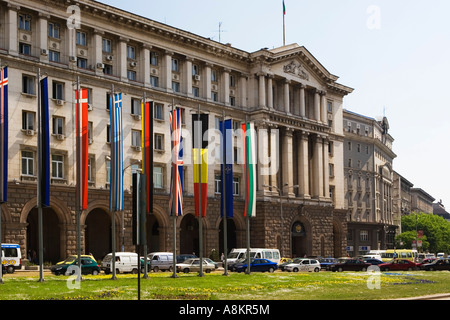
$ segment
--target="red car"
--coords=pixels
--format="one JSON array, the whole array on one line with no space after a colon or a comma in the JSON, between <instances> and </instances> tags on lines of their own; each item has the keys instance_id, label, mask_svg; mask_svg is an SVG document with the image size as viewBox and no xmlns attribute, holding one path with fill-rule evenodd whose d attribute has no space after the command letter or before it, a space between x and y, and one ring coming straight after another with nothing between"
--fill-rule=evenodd
<instances>
[{"instance_id":1,"label":"red car","mask_svg":"<svg viewBox=\"0 0 450 320\"><path fill-rule=\"evenodd\" d=\"M387 263L383 263L378 265L379 269L383 271L395 270L398 271L406 271L419 270L419 268L420 264L415 263L411 261L403 259L395 259Z\"/></svg>"}]
</instances>

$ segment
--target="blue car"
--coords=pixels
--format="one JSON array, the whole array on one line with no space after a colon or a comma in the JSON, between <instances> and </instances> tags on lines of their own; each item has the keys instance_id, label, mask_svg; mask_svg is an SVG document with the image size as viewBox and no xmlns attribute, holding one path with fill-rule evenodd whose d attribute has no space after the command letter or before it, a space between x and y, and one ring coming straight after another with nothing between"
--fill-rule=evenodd
<instances>
[{"instance_id":1,"label":"blue car","mask_svg":"<svg viewBox=\"0 0 450 320\"><path fill-rule=\"evenodd\" d=\"M321 269L327 270L331 270L330 269L332 265L337 263L337 259L333 258L320 258L319 261Z\"/></svg>"},{"instance_id":2,"label":"blue car","mask_svg":"<svg viewBox=\"0 0 450 320\"><path fill-rule=\"evenodd\" d=\"M278 267L277 263L271 261L266 259L253 259L250 264L250 271L253 272L274 272ZM234 270L238 272L242 272L246 270L247 268L247 261L242 261L244 262L239 263L234 266Z\"/></svg>"}]
</instances>

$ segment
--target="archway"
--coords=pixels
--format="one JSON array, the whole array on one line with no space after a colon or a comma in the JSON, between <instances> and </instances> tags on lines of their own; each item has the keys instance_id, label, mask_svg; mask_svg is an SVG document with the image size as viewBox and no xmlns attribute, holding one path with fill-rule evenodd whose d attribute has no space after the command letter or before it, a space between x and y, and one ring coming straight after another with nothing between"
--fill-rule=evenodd
<instances>
[{"instance_id":1,"label":"archway","mask_svg":"<svg viewBox=\"0 0 450 320\"><path fill-rule=\"evenodd\" d=\"M180 254L188 254L195 253L197 256L199 253L199 225L198 220L195 216L190 214L185 214L180 224Z\"/></svg>"},{"instance_id":2,"label":"archway","mask_svg":"<svg viewBox=\"0 0 450 320\"><path fill-rule=\"evenodd\" d=\"M236 231L236 227L235 223L233 219L228 219L227 222L227 246L228 254L233 248L237 248ZM222 254L224 251L224 229L223 220L222 218L219 227L219 254Z\"/></svg>"},{"instance_id":3,"label":"archway","mask_svg":"<svg viewBox=\"0 0 450 320\"><path fill-rule=\"evenodd\" d=\"M154 214L147 216L147 224L146 228L147 236L147 240L148 252L156 252L161 251L160 240L160 226L158 221Z\"/></svg>"},{"instance_id":4,"label":"archway","mask_svg":"<svg viewBox=\"0 0 450 320\"><path fill-rule=\"evenodd\" d=\"M292 225L291 232L292 253L292 257L302 257L308 254L308 250L307 241L306 231L304 226L302 222L297 221Z\"/></svg>"},{"instance_id":5,"label":"archway","mask_svg":"<svg viewBox=\"0 0 450 320\"><path fill-rule=\"evenodd\" d=\"M60 252L61 246L61 241L60 222L55 211L51 208L43 208L42 217L43 251L44 249L43 255L44 263L49 262L53 264L61 260ZM29 251L32 262L38 265L39 261L39 236L38 213L38 208L34 208L28 213L27 220L28 225L27 230L27 250Z\"/></svg>"},{"instance_id":6,"label":"archway","mask_svg":"<svg viewBox=\"0 0 450 320\"><path fill-rule=\"evenodd\" d=\"M110 216L107 212L100 208L96 208L89 212L86 218L85 223L86 226L85 231L85 250L86 254L91 254L97 259L103 259L108 253L112 251L111 240L111 220Z\"/></svg>"}]
</instances>

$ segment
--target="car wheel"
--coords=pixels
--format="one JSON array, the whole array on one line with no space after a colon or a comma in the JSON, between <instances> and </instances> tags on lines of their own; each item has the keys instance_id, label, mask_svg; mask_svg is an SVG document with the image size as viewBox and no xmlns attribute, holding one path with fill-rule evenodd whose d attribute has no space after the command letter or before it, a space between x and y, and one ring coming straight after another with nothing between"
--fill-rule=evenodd
<instances>
[{"instance_id":1,"label":"car wheel","mask_svg":"<svg viewBox=\"0 0 450 320\"><path fill-rule=\"evenodd\" d=\"M132 274L137 274L138 273L138 269L136 268L132 269L132 273L131 271Z\"/></svg>"},{"instance_id":2,"label":"car wheel","mask_svg":"<svg viewBox=\"0 0 450 320\"><path fill-rule=\"evenodd\" d=\"M211 269L206 269L205 271L206 273L210 273L211 271Z\"/></svg>"},{"instance_id":3,"label":"car wheel","mask_svg":"<svg viewBox=\"0 0 450 320\"><path fill-rule=\"evenodd\" d=\"M98 275L99 274L98 270L93 270L92 273L92 275Z\"/></svg>"},{"instance_id":4,"label":"car wheel","mask_svg":"<svg viewBox=\"0 0 450 320\"><path fill-rule=\"evenodd\" d=\"M298 272L300 270L298 268L294 268L293 271L294 272Z\"/></svg>"},{"instance_id":5,"label":"car wheel","mask_svg":"<svg viewBox=\"0 0 450 320\"><path fill-rule=\"evenodd\" d=\"M384 267L384 271L387 271L385 272L389 271L389 269L387 266L385 269Z\"/></svg>"},{"instance_id":6,"label":"car wheel","mask_svg":"<svg viewBox=\"0 0 450 320\"><path fill-rule=\"evenodd\" d=\"M314 272L319 272L320 270L320 269L316 267L314 270Z\"/></svg>"},{"instance_id":7,"label":"car wheel","mask_svg":"<svg viewBox=\"0 0 450 320\"><path fill-rule=\"evenodd\" d=\"M172 266L171 265L168 269L169 272L172 272L173 270Z\"/></svg>"},{"instance_id":8,"label":"car wheel","mask_svg":"<svg viewBox=\"0 0 450 320\"><path fill-rule=\"evenodd\" d=\"M343 272L343 268L341 267L339 267L338 270L338 272Z\"/></svg>"},{"instance_id":9,"label":"car wheel","mask_svg":"<svg viewBox=\"0 0 450 320\"><path fill-rule=\"evenodd\" d=\"M189 269L187 268L186 268L182 271L185 273L189 273Z\"/></svg>"},{"instance_id":10,"label":"car wheel","mask_svg":"<svg viewBox=\"0 0 450 320\"><path fill-rule=\"evenodd\" d=\"M364 272L368 269L364 267L360 270L363 272Z\"/></svg>"},{"instance_id":11,"label":"car wheel","mask_svg":"<svg viewBox=\"0 0 450 320\"><path fill-rule=\"evenodd\" d=\"M10 274L14 273L14 267L12 266L8 266L6 269L7 273Z\"/></svg>"},{"instance_id":12,"label":"car wheel","mask_svg":"<svg viewBox=\"0 0 450 320\"><path fill-rule=\"evenodd\" d=\"M408 269L408 271L412 271L413 270L410 266Z\"/></svg>"},{"instance_id":13,"label":"car wheel","mask_svg":"<svg viewBox=\"0 0 450 320\"><path fill-rule=\"evenodd\" d=\"M154 272L158 272L159 271L159 267L155 266L153 269Z\"/></svg>"},{"instance_id":14,"label":"car wheel","mask_svg":"<svg viewBox=\"0 0 450 320\"><path fill-rule=\"evenodd\" d=\"M268 271L271 273L275 272L274 271L274 268L272 267L270 267Z\"/></svg>"}]
</instances>

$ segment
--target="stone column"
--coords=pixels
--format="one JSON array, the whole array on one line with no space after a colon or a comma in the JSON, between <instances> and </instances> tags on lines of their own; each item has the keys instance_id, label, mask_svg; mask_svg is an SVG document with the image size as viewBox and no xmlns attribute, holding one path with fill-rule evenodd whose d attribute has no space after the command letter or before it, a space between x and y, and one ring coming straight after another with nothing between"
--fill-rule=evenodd
<instances>
[{"instance_id":1,"label":"stone column","mask_svg":"<svg viewBox=\"0 0 450 320\"><path fill-rule=\"evenodd\" d=\"M259 77L259 81L258 102L260 108L265 108L266 106L266 91L265 78L265 74L261 72L256 75Z\"/></svg>"},{"instance_id":2,"label":"stone column","mask_svg":"<svg viewBox=\"0 0 450 320\"><path fill-rule=\"evenodd\" d=\"M323 197L323 149L322 136L317 135L314 142L313 161L313 194L312 194L314 198L318 198Z\"/></svg>"},{"instance_id":3,"label":"stone column","mask_svg":"<svg viewBox=\"0 0 450 320\"><path fill-rule=\"evenodd\" d=\"M304 131L299 133L298 142L299 140L298 147L298 176L299 192L299 196L306 198L310 198L309 181L309 162L308 149L309 133Z\"/></svg>"},{"instance_id":4,"label":"stone column","mask_svg":"<svg viewBox=\"0 0 450 320\"><path fill-rule=\"evenodd\" d=\"M260 179L258 179L258 189L262 194L266 194L269 190L270 182L270 172L269 168L270 164L269 149L269 134L268 130L269 126L265 123L259 123L257 128L258 132L258 155L257 162L259 167L259 171L258 176L259 174Z\"/></svg>"},{"instance_id":5,"label":"stone column","mask_svg":"<svg viewBox=\"0 0 450 320\"><path fill-rule=\"evenodd\" d=\"M273 104L273 75L268 75L267 86L267 106L269 109L273 109L274 105Z\"/></svg>"},{"instance_id":6,"label":"stone column","mask_svg":"<svg viewBox=\"0 0 450 320\"><path fill-rule=\"evenodd\" d=\"M289 95L290 85L290 81L286 79L284 83L284 99L283 99L285 111L286 113L290 113L290 99Z\"/></svg>"},{"instance_id":7,"label":"stone column","mask_svg":"<svg viewBox=\"0 0 450 320\"><path fill-rule=\"evenodd\" d=\"M319 121L320 121L320 92L317 88L314 93L314 120Z\"/></svg>"},{"instance_id":8,"label":"stone column","mask_svg":"<svg viewBox=\"0 0 450 320\"><path fill-rule=\"evenodd\" d=\"M5 25L6 31L7 29L6 36L6 41L9 55L18 56L18 40L17 42L18 36L18 10L20 10L19 6L13 4L7 3L7 7L8 11L6 16L7 22Z\"/></svg>"},{"instance_id":9,"label":"stone column","mask_svg":"<svg viewBox=\"0 0 450 320\"><path fill-rule=\"evenodd\" d=\"M122 81L128 81L127 72L128 67L127 62L127 45L129 41L128 39L121 37L120 37L119 41L118 56L119 74Z\"/></svg>"},{"instance_id":10,"label":"stone column","mask_svg":"<svg viewBox=\"0 0 450 320\"><path fill-rule=\"evenodd\" d=\"M239 88L240 104L242 107L246 107L247 105L247 76L245 75L241 75L239 83Z\"/></svg>"},{"instance_id":11,"label":"stone column","mask_svg":"<svg viewBox=\"0 0 450 320\"><path fill-rule=\"evenodd\" d=\"M142 75L141 77L145 87L149 88L151 87L150 80L150 71L151 67L150 62L150 51L152 47L150 45L144 44L143 43L141 50L141 54L143 62L143 66L141 68Z\"/></svg>"},{"instance_id":12,"label":"stone column","mask_svg":"<svg viewBox=\"0 0 450 320\"><path fill-rule=\"evenodd\" d=\"M37 46L39 51L39 55L40 61L45 62L49 62L48 51L48 22L49 16L40 12L37 23L37 42L38 40ZM76 51L74 54L72 46L70 46L69 55L76 56ZM74 30L67 29L69 36ZM48 54L43 54L44 50ZM69 43L70 44L70 40Z\"/></svg>"},{"instance_id":13,"label":"stone column","mask_svg":"<svg viewBox=\"0 0 450 320\"><path fill-rule=\"evenodd\" d=\"M293 184L293 146L292 142L293 134L293 129L285 127L283 132L282 143L282 174L281 185L278 187L283 189L283 195L286 190L288 197L295 197L294 189L292 188ZM286 189L283 185L287 184Z\"/></svg>"},{"instance_id":14,"label":"stone column","mask_svg":"<svg viewBox=\"0 0 450 320\"><path fill-rule=\"evenodd\" d=\"M220 91L220 96L219 101L223 102L227 105L231 104L230 103L230 74L231 70L227 69L224 69L222 73L222 82L221 80L222 87Z\"/></svg>"},{"instance_id":15,"label":"stone column","mask_svg":"<svg viewBox=\"0 0 450 320\"><path fill-rule=\"evenodd\" d=\"M185 93L189 96L187 97L192 97L192 88L193 80L192 69L193 59L189 57L186 57L184 65L184 72L183 70L185 81L182 82L183 87L181 91Z\"/></svg>"},{"instance_id":16,"label":"stone column","mask_svg":"<svg viewBox=\"0 0 450 320\"><path fill-rule=\"evenodd\" d=\"M325 124L329 123L328 122L327 115L327 102L326 93L327 92L323 91L321 93L321 122Z\"/></svg>"},{"instance_id":17,"label":"stone column","mask_svg":"<svg viewBox=\"0 0 450 320\"><path fill-rule=\"evenodd\" d=\"M329 154L328 150L329 146L329 141L327 137L326 136L323 140L323 173L324 171L323 178L323 189L324 197L326 198L330 198L329 193L329 181L330 177L329 172Z\"/></svg>"},{"instance_id":18,"label":"stone column","mask_svg":"<svg viewBox=\"0 0 450 320\"><path fill-rule=\"evenodd\" d=\"M203 74L202 78L204 79L204 84L203 88L204 88L203 98L206 98L208 102L209 101L211 100L211 87L212 89L211 82L211 69L212 65L208 63L206 63L205 66L205 68L203 68Z\"/></svg>"},{"instance_id":19,"label":"stone column","mask_svg":"<svg viewBox=\"0 0 450 320\"><path fill-rule=\"evenodd\" d=\"M273 170L271 171L270 180L270 186L278 186L277 176L279 169L280 171L279 156L279 130L277 126L273 125L270 129L270 149L271 167ZM272 193L278 195L278 191L272 189Z\"/></svg>"},{"instance_id":20,"label":"stone column","mask_svg":"<svg viewBox=\"0 0 450 320\"><path fill-rule=\"evenodd\" d=\"M300 86L300 115L301 117L305 117L306 115L306 105L305 94L305 90L306 86L302 84Z\"/></svg>"},{"instance_id":21,"label":"stone column","mask_svg":"<svg viewBox=\"0 0 450 320\"><path fill-rule=\"evenodd\" d=\"M161 85L162 88L166 89L166 91L172 91L172 60L173 52L169 51L165 51L163 56L162 59Z\"/></svg>"}]
</instances>

